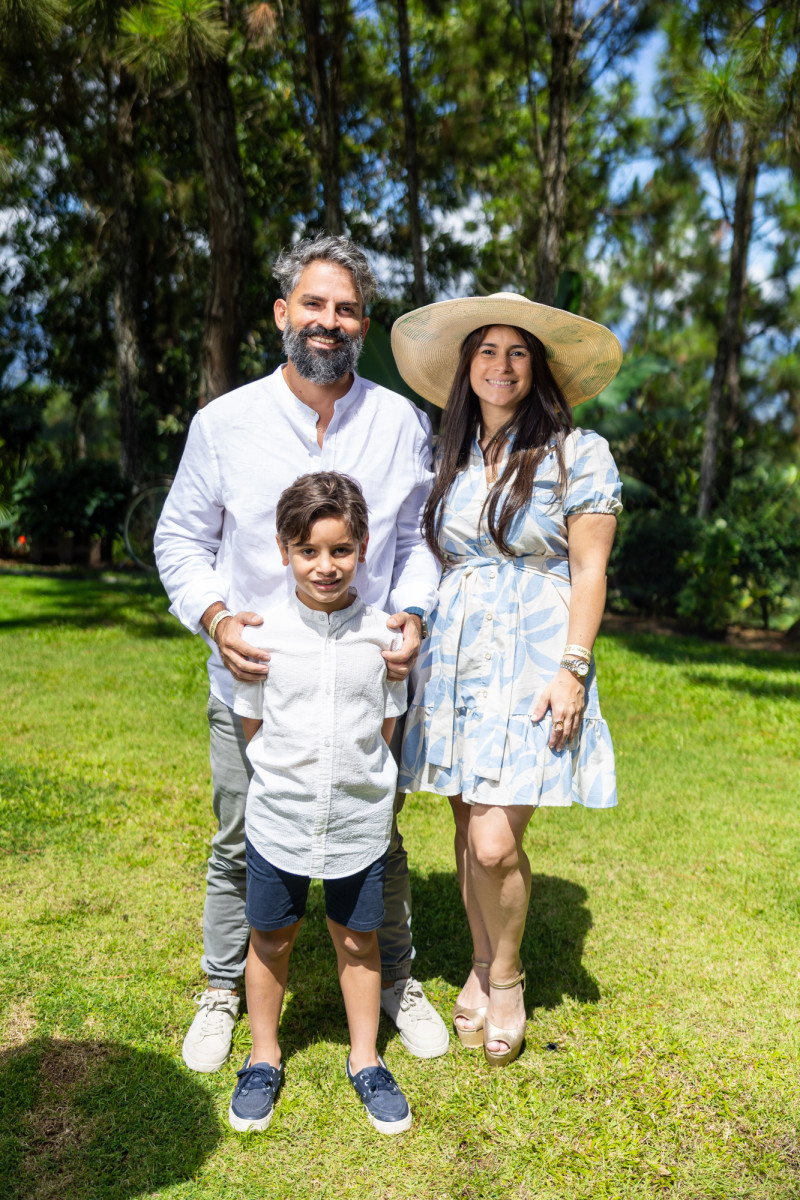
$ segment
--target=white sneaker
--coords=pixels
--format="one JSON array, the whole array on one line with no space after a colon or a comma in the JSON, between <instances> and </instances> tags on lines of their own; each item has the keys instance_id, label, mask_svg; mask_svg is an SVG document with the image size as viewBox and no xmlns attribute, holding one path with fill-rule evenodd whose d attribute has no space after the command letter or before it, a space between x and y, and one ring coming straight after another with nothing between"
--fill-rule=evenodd
<instances>
[{"instance_id":1,"label":"white sneaker","mask_svg":"<svg viewBox=\"0 0 800 1200\"><path fill-rule=\"evenodd\" d=\"M194 997L198 1011L183 1042L182 1051L183 1060L190 1069L198 1072L209 1073L216 1071L226 1062L231 1050L232 1034L240 1003L240 997L229 989L208 989Z\"/></svg>"},{"instance_id":2,"label":"white sneaker","mask_svg":"<svg viewBox=\"0 0 800 1200\"><path fill-rule=\"evenodd\" d=\"M449 1033L442 1018L425 997L420 984L412 978L399 980L391 987L381 989L381 1008L396 1025L403 1044L410 1053L421 1058L433 1058L445 1054L449 1047Z\"/></svg>"}]
</instances>

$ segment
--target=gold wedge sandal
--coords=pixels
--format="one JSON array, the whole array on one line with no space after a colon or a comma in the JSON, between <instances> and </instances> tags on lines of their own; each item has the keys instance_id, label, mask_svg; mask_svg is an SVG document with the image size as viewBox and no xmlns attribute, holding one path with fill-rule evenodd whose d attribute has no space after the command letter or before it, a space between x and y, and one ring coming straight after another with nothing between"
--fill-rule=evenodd
<instances>
[{"instance_id":1,"label":"gold wedge sandal","mask_svg":"<svg viewBox=\"0 0 800 1200\"><path fill-rule=\"evenodd\" d=\"M526 1022L519 1027L512 1029L504 1029L494 1025L488 1019L484 1019L483 1026L484 1056L488 1066L497 1067L507 1065L516 1059L520 1052L524 1041L526 1029ZM521 967L515 979L505 982L498 982L490 978L490 986L499 989L508 989L516 986L521 983L523 992L525 988L525 972ZM501 1052L493 1052L488 1049L487 1043L492 1041L500 1041L506 1044L508 1049Z\"/></svg>"},{"instance_id":2,"label":"gold wedge sandal","mask_svg":"<svg viewBox=\"0 0 800 1200\"><path fill-rule=\"evenodd\" d=\"M452 1016L453 1026L460 1043L467 1048L477 1048L484 1045L483 1027L487 1007L472 1008L456 1003L454 1007ZM457 1023L457 1017L462 1017L471 1022L472 1028L464 1028ZM489 969L490 963L473 959L473 966Z\"/></svg>"}]
</instances>

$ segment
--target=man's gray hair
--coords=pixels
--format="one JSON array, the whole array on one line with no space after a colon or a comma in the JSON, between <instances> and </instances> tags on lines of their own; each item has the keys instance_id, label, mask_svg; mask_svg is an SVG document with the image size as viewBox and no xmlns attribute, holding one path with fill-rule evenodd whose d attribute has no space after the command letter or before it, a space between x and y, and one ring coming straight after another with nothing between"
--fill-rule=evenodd
<instances>
[{"instance_id":1,"label":"man's gray hair","mask_svg":"<svg viewBox=\"0 0 800 1200\"><path fill-rule=\"evenodd\" d=\"M349 270L364 306L379 294L378 284L364 253L347 237L321 233L311 238L306 238L281 251L273 266L273 275L278 282L284 299L288 299L297 286L303 270L311 263L318 260L335 263Z\"/></svg>"}]
</instances>

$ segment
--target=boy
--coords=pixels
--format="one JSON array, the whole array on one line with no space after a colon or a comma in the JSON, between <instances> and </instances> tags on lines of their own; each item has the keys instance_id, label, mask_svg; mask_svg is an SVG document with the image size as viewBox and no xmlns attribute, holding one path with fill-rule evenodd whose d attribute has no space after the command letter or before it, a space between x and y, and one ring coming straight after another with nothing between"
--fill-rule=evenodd
<instances>
[{"instance_id":1,"label":"boy","mask_svg":"<svg viewBox=\"0 0 800 1200\"><path fill-rule=\"evenodd\" d=\"M277 540L284 566L290 567L295 582L292 596L264 613L264 624L246 629L248 641L271 652L269 675L260 683L236 683L234 711L241 716L253 773L246 805L247 918L252 930L245 975L253 1046L239 1075L228 1114L236 1130L266 1130L283 1076L278 1030L290 955L304 914L310 877L324 880L327 921L334 945L352 1045L345 1069L375 1128L390 1135L411 1127L410 1106L376 1050L381 981L376 931L383 921L383 888L397 771L388 747L396 716L406 711L406 683L388 683L382 650L395 648L400 636L386 627L387 615L363 604L351 584L365 558L368 539L367 507L357 482L332 471L301 476L281 494L276 511Z\"/></svg>"}]
</instances>

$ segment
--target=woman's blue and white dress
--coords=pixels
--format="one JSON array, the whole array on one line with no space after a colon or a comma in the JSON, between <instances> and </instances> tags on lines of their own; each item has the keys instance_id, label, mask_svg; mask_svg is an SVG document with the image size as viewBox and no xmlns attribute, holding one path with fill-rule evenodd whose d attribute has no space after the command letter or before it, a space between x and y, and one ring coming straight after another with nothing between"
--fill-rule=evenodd
<instances>
[{"instance_id":1,"label":"woman's blue and white dress","mask_svg":"<svg viewBox=\"0 0 800 1200\"><path fill-rule=\"evenodd\" d=\"M561 752L550 750L551 712L535 726L528 716L542 688L555 676L567 640L570 592L566 518L579 513L617 514L621 509L619 476L606 441L592 431L575 430L565 438L566 486L560 495L557 457L549 452L538 470L529 504L515 516L506 539L516 557L504 557L478 522L487 493L484 460L476 439L468 466L458 475L446 499L440 537L444 568L430 634L418 661L413 700L408 713L399 782L401 791L427 791L448 796L461 794L467 803L567 806L574 802L599 809L616 805L615 757L607 725L601 715L593 663L586 684L586 703L580 734Z\"/></svg>"}]
</instances>

